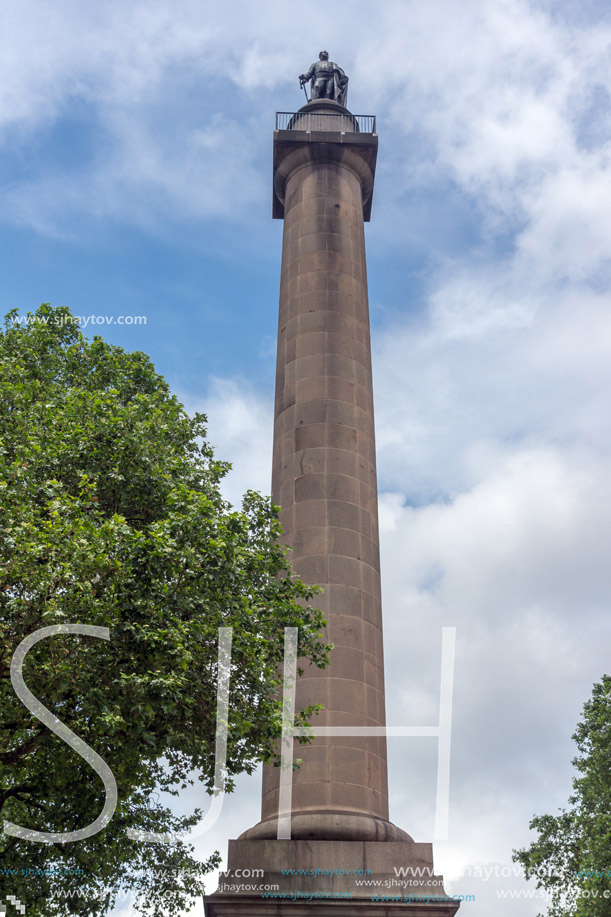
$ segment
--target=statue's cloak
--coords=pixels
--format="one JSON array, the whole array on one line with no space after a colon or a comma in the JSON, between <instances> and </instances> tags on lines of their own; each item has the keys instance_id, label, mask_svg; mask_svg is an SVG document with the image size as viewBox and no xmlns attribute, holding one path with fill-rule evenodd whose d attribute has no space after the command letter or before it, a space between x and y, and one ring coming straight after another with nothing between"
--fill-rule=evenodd
<instances>
[{"instance_id":1,"label":"statue's cloak","mask_svg":"<svg viewBox=\"0 0 611 917\"><path fill-rule=\"evenodd\" d=\"M334 85L334 99L342 106L346 107L347 103L347 99L348 83L349 79L345 73L337 64L333 63Z\"/></svg>"}]
</instances>

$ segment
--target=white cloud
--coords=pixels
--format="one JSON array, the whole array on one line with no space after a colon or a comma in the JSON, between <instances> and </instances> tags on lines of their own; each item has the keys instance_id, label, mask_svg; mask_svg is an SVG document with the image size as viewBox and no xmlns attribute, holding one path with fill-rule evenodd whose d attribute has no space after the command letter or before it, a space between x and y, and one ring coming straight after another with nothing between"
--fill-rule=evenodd
<instances>
[{"instance_id":1,"label":"white cloud","mask_svg":"<svg viewBox=\"0 0 611 917\"><path fill-rule=\"evenodd\" d=\"M389 723L436 723L442 626L457 627L449 843L436 845L437 862L446 872L458 874L451 888L458 893L478 891L473 913L484 913L494 902L497 889L522 887L519 879L467 883L459 874L466 865L497 863L511 867L511 850L529 842L527 824L534 813L553 812L569 798L573 748L570 737L592 685L608 668L609 623L608 598L611 583L606 550L611 534L608 461L577 460L551 448L518 451L497 459L476 484L447 503L405 507L399 494L381 494L381 533ZM393 816L419 839L432 837L435 755L397 748L395 742L390 749Z\"/></svg>"},{"instance_id":2,"label":"white cloud","mask_svg":"<svg viewBox=\"0 0 611 917\"><path fill-rule=\"evenodd\" d=\"M249 488L265 494L271 493L271 467L273 427L273 408L272 393L267 397L261 396L246 379L211 378L209 382L209 393L203 399L188 397L181 399L189 412L200 411L208 416L208 438L218 459L231 462L232 469L222 483L223 496L239 509L243 495Z\"/></svg>"},{"instance_id":3,"label":"white cloud","mask_svg":"<svg viewBox=\"0 0 611 917\"><path fill-rule=\"evenodd\" d=\"M479 480L486 468L502 460L514 447L552 443L566 449L593 449L604 456L608 453L611 430L604 404L611 380L608 356L611 339L611 325L606 296L579 288L566 290L556 298L546 289L530 284L522 287L500 269L496 279L491 269L480 273L461 272L443 282L431 297L429 314L420 323L390 328L375 341L374 366L380 466L384 487L402 489L415 503L442 495L448 498Z\"/></svg>"},{"instance_id":4,"label":"white cloud","mask_svg":"<svg viewBox=\"0 0 611 917\"><path fill-rule=\"evenodd\" d=\"M262 204L266 177L253 170L251 156L261 156L269 140L263 120L283 98L300 105L295 73L307 65L321 41L319 14L325 12L324 42L352 75L352 106L374 108L379 116L386 159L393 173L378 176L396 191L452 179L476 202L492 235L516 218L537 224L537 206L546 207L546 194L558 200L555 175L564 188L587 191L599 170L607 168L602 151L596 164L577 144L576 127L583 112L590 110L594 89L611 81L611 28L597 23L577 29L555 21L527 0L506 0L493 4L477 0L464 3L387 0L379 9L372 29L369 3L339 4L333 16L321 0L301 10L275 2L234 3L231 11L184 0L174 7L148 0L126 6L113 0L99 7L65 0L50 7L32 0L4 4L0 60L0 136L12 144L36 144L37 135L73 113L75 103L84 104L100 152L83 165L82 174L57 175L47 164L29 184L13 186L4 217L37 221L41 230L52 232L67 200L70 212L115 217L149 226L173 212L247 220L253 203ZM596 220L602 224L607 202L600 200Z\"/></svg>"},{"instance_id":5,"label":"white cloud","mask_svg":"<svg viewBox=\"0 0 611 917\"><path fill-rule=\"evenodd\" d=\"M609 282L609 269L611 253L611 232L607 216L611 202L610 180L611 172L609 167L611 146L602 153L590 154L581 152L580 162L571 167L560 168L544 180L530 207L530 222L518 240L518 259L524 270L549 279L584 281L596 276L596 272L603 268L607 271L605 287Z\"/></svg>"}]
</instances>

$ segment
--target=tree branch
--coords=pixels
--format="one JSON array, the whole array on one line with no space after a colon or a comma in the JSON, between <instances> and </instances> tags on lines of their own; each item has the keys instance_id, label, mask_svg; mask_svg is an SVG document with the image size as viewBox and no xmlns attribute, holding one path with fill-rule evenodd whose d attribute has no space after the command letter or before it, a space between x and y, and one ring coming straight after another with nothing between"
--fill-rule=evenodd
<instances>
[{"instance_id":1,"label":"tree branch","mask_svg":"<svg viewBox=\"0 0 611 917\"><path fill-rule=\"evenodd\" d=\"M40 743L43 737L43 733L39 733L17 748L5 753L0 754L0 763L7 765L11 765L19 762L23 757L36 749Z\"/></svg>"}]
</instances>

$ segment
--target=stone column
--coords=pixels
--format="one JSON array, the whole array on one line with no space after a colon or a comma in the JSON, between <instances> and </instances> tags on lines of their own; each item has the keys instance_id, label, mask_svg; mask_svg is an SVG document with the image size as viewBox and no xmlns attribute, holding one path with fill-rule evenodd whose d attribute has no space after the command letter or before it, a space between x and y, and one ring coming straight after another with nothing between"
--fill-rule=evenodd
<instances>
[{"instance_id":1,"label":"stone column","mask_svg":"<svg viewBox=\"0 0 611 917\"><path fill-rule=\"evenodd\" d=\"M320 702L326 710L312 721L315 726L385 726L385 713L374 423L364 226L370 215L378 135L359 131L355 117L335 102L322 100L305 105L274 138L274 216L284 220L279 318L272 491L292 553L291 564L304 581L322 586L326 592L317 601L328 619L327 639L335 645L327 670L308 667L297 683L297 708ZM418 844L388 820L386 740L379 737L331 736L297 748L302 765L293 775L291 840L277 840L280 768L264 767L262 820L229 845L228 869L248 875L262 868L265 877L213 895L206 902L207 917L304 915L314 910L321 916L360 913L365 917L387 911L388 904L371 901L372 888L361 885L348 872L368 868L382 889L398 867L414 868L408 891L420 899L392 903L393 913L415 917L448 917L456 912L459 903L430 899L433 871L431 844ZM296 900L270 900L264 891L272 885ZM282 874L285 869L312 869L308 877ZM436 877L436 894L443 896L442 877ZM334 868L347 871L345 876L327 874Z\"/></svg>"},{"instance_id":2,"label":"stone column","mask_svg":"<svg viewBox=\"0 0 611 917\"><path fill-rule=\"evenodd\" d=\"M338 124L337 102L310 103L315 129L304 139L307 117L296 114L292 129L276 140L275 193L285 207L279 313L272 496L281 507L281 520L291 552L292 567L305 581L325 588L319 603L328 621L326 637L334 644L330 667L324 671L308 666L297 684L297 708L320 702L327 709L314 720L314 726L384 726L385 712L373 400L363 207L371 202L377 136L356 134L352 117L346 112L352 143L347 144ZM389 833L386 740L382 737L318 738L311 747L298 747L303 763L293 778L292 837L375 839ZM278 809L279 768L267 767L264 771L262 821L256 836L274 836ZM311 140L312 135L325 137L324 127L331 140Z\"/></svg>"}]
</instances>

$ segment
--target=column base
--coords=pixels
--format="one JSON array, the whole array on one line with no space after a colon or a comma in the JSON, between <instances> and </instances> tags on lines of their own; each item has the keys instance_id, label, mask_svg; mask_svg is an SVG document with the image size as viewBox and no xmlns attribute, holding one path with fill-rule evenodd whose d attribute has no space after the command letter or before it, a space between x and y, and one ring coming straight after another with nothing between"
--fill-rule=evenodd
<instances>
[{"instance_id":1,"label":"column base","mask_svg":"<svg viewBox=\"0 0 611 917\"><path fill-rule=\"evenodd\" d=\"M219 890L205 899L205 917L304 917L315 910L317 917L346 917L356 912L363 917L378 917L390 913L412 917L452 917L460 907L459 902L446 899L442 877L434 875L431 844L399 841L252 840L230 840L227 871L219 880Z\"/></svg>"},{"instance_id":2,"label":"column base","mask_svg":"<svg viewBox=\"0 0 611 917\"><path fill-rule=\"evenodd\" d=\"M413 839L404 831L384 818L359 812L332 812L323 810L299 813L292 813L290 836L295 840L355 841L400 842L413 843ZM241 834L239 840L276 840L278 824L277 814L270 818L260 822Z\"/></svg>"}]
</instances>

